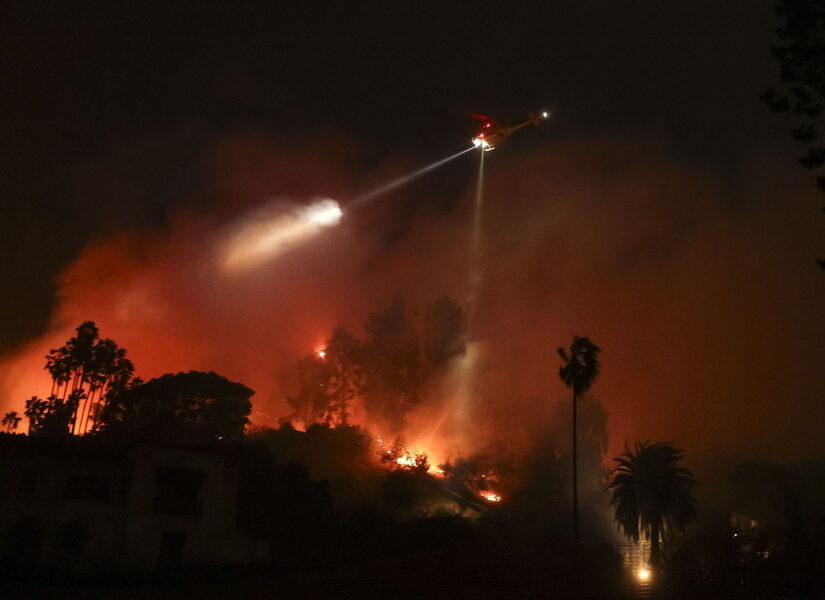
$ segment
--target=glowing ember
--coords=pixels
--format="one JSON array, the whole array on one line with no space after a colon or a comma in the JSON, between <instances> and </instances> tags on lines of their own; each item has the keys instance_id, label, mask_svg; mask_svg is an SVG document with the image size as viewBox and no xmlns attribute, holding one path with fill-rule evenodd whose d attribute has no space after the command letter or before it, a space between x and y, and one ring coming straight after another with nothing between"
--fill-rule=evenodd
<instances>
[{"instance_id":1,"label":"glowing ember","mask_svg":"<svg viewBox=\"0 0 825 600\"><path fill-rule=\"evenodd\" d=\"M413 456L409 455L404 455L396 459L397 464L404 466L416 467L416 462Z\"/></svg>"},{"instance_id":2,"label":"glowing ember","mask_svg":"<svg viewBox=\"0 0 825 600\"><path fill-rule=\"evenodd\" d=\"M408 450L394 459L395 464L405 467L416 469L422 468L424 464L427 464L427 473L432 476L437 477L444 477L444 470L438 466L432 464L428 464L427 458L430 454L422 450L414 452ZM385 456L387 461L392 462L394 452L388 448L381 451ZM384 441L382 436L378 433L377 442L379 447L384 448Z\"/></svg>"},{"instance_id":3,"label":"glowing ember","mask_svg":"<svg viewBox=\"0 0 825 600\"><path fill-rule=\"evenodd\" d=\"M322 350L318 350L316 353L319 358L325 358L326 354L325 350L321 349Z\"/></svg>"},{"instance_id":4,"label":"glowing ember","mask_svg":"<svg viewBox=\"0 0 825 600\"><path fill-rule=\"evenodd\" d=\"M650 580L651 576L651 571L645 567L640 567L637 572L637 578L642 582L646 582Z\"/></svg>"},{"instance_id":5,"label":"glowing ember","mask_svg":"<svg viewBox=\"0 0 825 600\"><path fill-rule=\"evenodd\" d=\"M489 491L483 491L479 493L484 499L490 502L500 502L502 498L499 494Z\"/></svg>"}]
</instances>

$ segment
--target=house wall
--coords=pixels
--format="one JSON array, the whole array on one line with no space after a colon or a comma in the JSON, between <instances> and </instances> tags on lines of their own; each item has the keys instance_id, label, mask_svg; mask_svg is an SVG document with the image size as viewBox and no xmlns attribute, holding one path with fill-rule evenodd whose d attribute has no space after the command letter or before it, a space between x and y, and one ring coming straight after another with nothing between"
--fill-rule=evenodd
<instances>
[{"instance_id":1,"label":"house wall","mask_svg":"<svg viewBox=\"0 0 825 600\"><path fill-rule=\"evenodd\" d=\"M125 546L128 550L123 562L130 567L156 566L165 531L185 534L182 562L210 562L233 561L246 562L252 559L247 548L256 546L236 533L235 526L237 483L237 472L225 466L223 457L217 454L175 450L152 446L141 446L134 449L129 459L130 477L125 499L126 511ZM200 510L198 515L180 515L158 512L155 505L159 493L158 470L164 468L203 473L204 479L198 494Z\"/></svg>"},{"instance_id":2,"label":"house wall","mask_svg":"<svg viewBox=\"0 0 825 600\"><path fill-rule=\"evenodd\" d=\"M13 455L0 458L0 530L4 531L11 525L26 519L33 519L42 525L43 533L41 559L47 562L62 562L73 557L61 557L60 528L74 522L82 523L87 539L83 545L81 555L74 558L102 564L116 563L120 544L118 524L122 521L122 506L118 499L122 489L121 473L114 461L50 455ZM106 482L109 489L108 498L98 500L75 498L67 494L67 481L78 476ZM34 480L33 489L28 484L33 474Z\"/></svg>"},{"instance_id":3,"label":"house wall","mask_svg":"<svg viewBox=\"0 0 825 600\"><path fill-rule=\"evenodd\" d=\"M130 569L141 569L204 562L247 562L268 557L268 546L237 534L235 525L238 476L220 453L160 446L136 445L121 455L63 453L57 444L46 451L22 438L19 444L4 442L0 450L0 533L6 533L11 526L26 519L34 519L42 528L44 534L38 560L45 564L69 566L76 570L92 570L106 566ZM199 480L199 485L187 488L192 494L165 493L170 487L174 493L180 481ZM70 532L78 530L77 523L87 539L78 552Z\"/></svg>"}]
</instances>

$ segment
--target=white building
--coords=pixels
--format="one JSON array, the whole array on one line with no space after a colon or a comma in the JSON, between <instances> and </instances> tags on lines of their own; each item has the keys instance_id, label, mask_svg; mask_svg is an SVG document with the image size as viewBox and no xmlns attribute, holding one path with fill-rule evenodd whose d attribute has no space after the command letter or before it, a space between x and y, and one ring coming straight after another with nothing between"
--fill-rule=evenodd
<instances>
[{"instance_id":1,"label":"white building","mask_svg":"<svg viewBox=\"0 0 825 600\"><path fill-rule=\"evenodd\" d=\"M0 438L0 559L17 564L56 566L83 573L105 568L140 569L199 563L245 563L269 557L268 545L240 534L236 528L238 473L219 452L166 446L136 444L117 451L85 439L50 440L3 434Z\"/></svg>"}]
</instances>

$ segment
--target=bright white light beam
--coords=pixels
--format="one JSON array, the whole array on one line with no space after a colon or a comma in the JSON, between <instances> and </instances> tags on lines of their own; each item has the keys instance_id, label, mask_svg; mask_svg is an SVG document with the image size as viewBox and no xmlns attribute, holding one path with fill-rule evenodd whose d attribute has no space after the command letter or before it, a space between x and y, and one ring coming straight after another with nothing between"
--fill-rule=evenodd
<instances>
[{"instance_id":1,"label":"bright white light beam","mask_svg":"<svg viewBox=\"0 0 825 600\"><path fill-rule=\"evenodd\" d=\"M221 249L219 264L225 272L242 272L260 266L281 254L300 246L322 230L338 224L343 215L343 211L335 200L327 198L318 200L307 206L288 209L282 204L272 204L247 217L227 239Z\"/></svg>"},{"instance_id":2,"label":"bright white light beam","mask_svg":"<svg viewBox=\"0 0 825 600\"><path fill-rule=\"evenodd\" d=\"M475 145L450 156L427 165L407 175L398 178L376 189L362 195L354 199L350 205L350 208L354 208L363 204L408 183L426 173L433 170L454 159L474 149Z\"/></svg>"}]
</instances>

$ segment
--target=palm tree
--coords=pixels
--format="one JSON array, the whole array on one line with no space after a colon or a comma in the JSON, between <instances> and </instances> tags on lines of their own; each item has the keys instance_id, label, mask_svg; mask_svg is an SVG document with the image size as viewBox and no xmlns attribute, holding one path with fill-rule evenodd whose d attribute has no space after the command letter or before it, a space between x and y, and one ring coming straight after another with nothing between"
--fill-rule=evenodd
<instances>
[{"instance_id":1,"label":"palm tree","mask_svg":"<svg viewBox=\"0 0 825 600\"><path fill-rule=\"evenodd\" d=\"M660 557L660 544L677 532L683 533L688 522L695 517L695 501L691 489L697 484L690 470L676 465L683 457L683 452L673 447L672 443L657 442L652 444L648 442L637 443L634 452L627 450L613 460L619 464L613 471L613 479L609 487L612 492L611 505L614 509L614 520L627 537L637 541L642 537L651 543L651 563L658 564Z\"/></svg>"},{"instance_id":2,"label":"palm tree","mask_svg":"<svg viewBox=\"0 0 825 600\"><path fill-rule=\"evenodd\" d=\"M568 352L561 346L557 351L564 363L559 370L559 376L567 387L572 388L573 394L572 402L573 414L572 426L573 452L573 497L574 519L574 538L577 545L579 540L578 495L577 460L577 401L579 396L588 390L600 373L598 355L601 349L588 338L574 335L572 343Z\"/></svg>"},{"instance_id":3,"label":"palm tree","mask_svg":"<svg viewBox=\"0 0 825 600\"><path fill-rule=\"evenodd\" d=\"M112 339L100 339L98 328L93 321L86 321L76 329L77 335L68 340L61 348L51 350L47 357L46 367L52 378L52 393L50 397L58 398L72 407L69 425L71 432L81 435L98 426L99 417L108 394L114 388L121 388L127 385L134 371L134 365L126 356L126 350L118 347Z\"/></svg>"},{"instance_id":4,"label":"palm tree","mask_svg":"<svg viewBox=\"0 0 825 600\"><path fill-rule=\"evenodd\" d=\"M7 412L2 420L2 425L6 427L6 431L10 433L16 430L21 419L16 411Z\"/></svg>"},{"instance_id":5,"label":"palm tree","mask_svg":"<svg viewBox=\"0 0 825 600\"><path fill-rule=\"evenodd\" d=\"M89 394L88 386L90 374L93 367L94 348L99 338L99 330L93 321L85 321L76 329L77 335L69 339L64 346L58 349L52 349L46 357L47 361L46 368L53 378L52 395L57 396L62 385L62 393L59 397L66 402L72 399L73 410L70 421L70 428L73 433L77 430L78 418L82 416L83 407L88 404Z\"/></svg>"}]
</instances>

